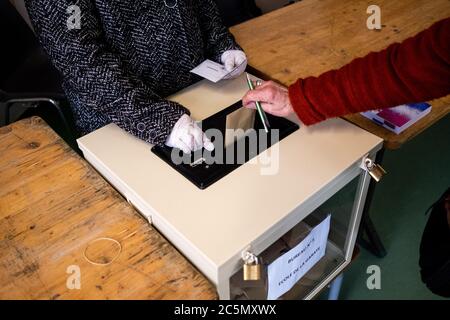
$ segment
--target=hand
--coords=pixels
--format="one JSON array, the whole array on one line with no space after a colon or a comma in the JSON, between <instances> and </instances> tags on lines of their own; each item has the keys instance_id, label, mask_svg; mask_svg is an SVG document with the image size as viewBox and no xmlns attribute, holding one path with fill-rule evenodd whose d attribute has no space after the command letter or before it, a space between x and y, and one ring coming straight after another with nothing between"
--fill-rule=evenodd
<instances>
[{"instance_id":1,"label":"hand","mask_svg":"<svg viewBox=\"0 0 450 320\"><path fill-rule=\"evenodd\" d=\"M245 70L247 65L247 58L244 52L240 50L228 50L223 53L221 57L221 61L224 65L229 74L223 78L226 79L232 79L237 77L242 74Z\"/></svg>"},{"instance_id":2,"label":"hand","mask_svg":"<svg viewBox=\"0 0 450 320\"><path fill-rule=\"evenodd\" d=\"M255 88L255 90L248 91L242 100L245 107L255 109L256 107L255 102L258 101L260 102L262 107L266 112L276 116L285 117L291 115L294 111L288 95L288 89L272 81L268 81Z\"/></svg>"},{"instance_id":3,"label":"hand","mask_svg":"<svg viewBox=\"0 0 450 320\"><path fill-rule=\"evenodd\" d=\"M185 153L190 153L204 148L209 151L214 150L214 145L206 136L201 129L188 115L184 114L176 123L173 128L172 131L167 139L166 144L167 146L181 149Z\"/></svg>"}]
</instances>

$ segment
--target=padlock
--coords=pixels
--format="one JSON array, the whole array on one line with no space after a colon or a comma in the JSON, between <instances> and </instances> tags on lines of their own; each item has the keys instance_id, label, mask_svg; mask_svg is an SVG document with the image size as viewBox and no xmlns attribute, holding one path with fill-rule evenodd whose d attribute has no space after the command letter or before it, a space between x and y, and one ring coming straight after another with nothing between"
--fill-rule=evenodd
<instances>
[{"instance_id":1,"label":"padlock","mask_svg":"<svg viewBox=\"0 0 450 320\"><path fill-rule=\"evenodd\" d=\"M373 179L377 182L379 182L381 179L386 173L386 171L379 165L373 162L371 159L367 158L365 161L365 165L369 174L370 174Z\"/></svg>"},{"instance_id":2,"label":"padlock","mask_svg":"<svg viewBox=\"0 0 450 320\"><path fill-rule=\"evenodd\" d=\"M255 257L253 262L245 262L243 268L243 277L244 281L253 281L260 280L261 278L261 266L258 261L258 257Z\"/></svg>"}]
</instances>

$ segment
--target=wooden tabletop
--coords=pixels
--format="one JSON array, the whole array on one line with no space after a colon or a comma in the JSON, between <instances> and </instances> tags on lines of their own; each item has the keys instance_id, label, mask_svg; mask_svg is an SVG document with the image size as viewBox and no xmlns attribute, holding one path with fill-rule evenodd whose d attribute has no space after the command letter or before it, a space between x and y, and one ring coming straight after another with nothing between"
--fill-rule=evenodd
<instances>
[{"instance_id":1,"label":"wooden tabletop","mask_svg":"<svg viewBox=\"0 0 450 320\"><path fill-rule=\"evenodd\" d=\"M35 117L0 128L0 299L217 299L215 288L107 183L83 160L74 152L40 119ZM72 288L79 283L81 288L69 289L67 283Z\"/></svg>"},{"instance_id":2,"label":"wooden tabletop","mask_svg":"<svg viewBox=\"0 0 450 320\"><path fill-rule=\"evenodd\" d=\"M259 76L277 81L287 86L299 78L317 76L326 71L339 68L355 58L364 56L370 52L382 50L392 43L401 41L427 28L437 21L450 16L450 0L380 0L375 2L381 9L382 30L369 30L365 25L369 16L366 12L368 6L374 4L374 1L326 0L304 0L231 28L231 31L248 55L250 65L260 72ZM396 149L450 112L450 96L432 102L433 108L430 114L398 136L359 115L352 115L344 118L377 135L385 140L385 148Z\"/></svg>"}]
</instances>

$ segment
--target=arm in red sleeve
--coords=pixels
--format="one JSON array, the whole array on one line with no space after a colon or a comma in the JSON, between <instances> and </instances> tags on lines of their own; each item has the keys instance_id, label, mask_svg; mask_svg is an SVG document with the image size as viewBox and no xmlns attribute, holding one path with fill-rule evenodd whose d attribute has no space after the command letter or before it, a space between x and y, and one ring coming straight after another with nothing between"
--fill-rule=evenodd
<instances>
[{"instance_id":1,"label":"arm in red sleeve","mask_svg":"<svg viewBox=\"0 0 450 320\"><path fill-rule=\"evenodd\" d=\"M450 17L436 23L429 28L413 37L407 39L401 43L396 43L391 45L383 51L371 53L362 58L358 58L339 69L326 72L318 77L311 77L300 79L289 87L289 95L293 108L304 124L309 125L330 118L363 111L391 107L407 103L421 102L444 96L450 93Z\"/></svg>"}]
</instances>

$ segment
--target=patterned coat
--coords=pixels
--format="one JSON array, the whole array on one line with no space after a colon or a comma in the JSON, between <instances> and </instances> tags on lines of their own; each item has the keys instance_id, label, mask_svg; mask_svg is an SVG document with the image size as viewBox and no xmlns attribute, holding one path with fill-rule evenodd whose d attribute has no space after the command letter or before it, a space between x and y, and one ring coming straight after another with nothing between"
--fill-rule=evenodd
<instances>
[{"instance_id":1,"label":"patterned coat","mask_svg":"<svg viewBox=\"0 0 450 320\"><path fill-rule=\"evenodd\" d=\"M156 144L163 144L180 115L190 112L179 104L163 99L167 96L199 80L190 70L207 58L218 61L223 52L230 49L239 49L232 36L222 23L214 0L26 0L27 9L40 42L55 66L63 75L63 87L71 104L79 131L83 135L112 122L141 139ZM71 12L68 7L75 4L81 9L81 25L79 29L69 28L67 22L71 20Z\"/></svg>"}]
</instances>

